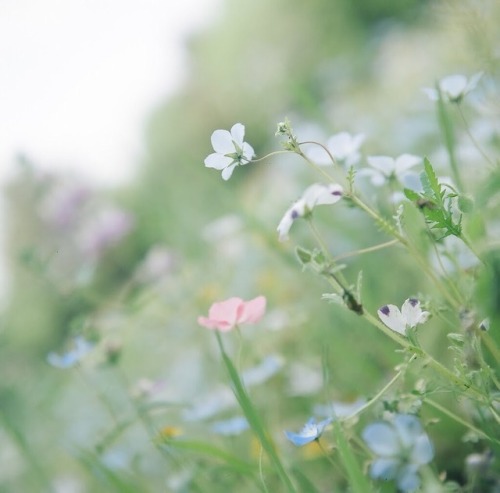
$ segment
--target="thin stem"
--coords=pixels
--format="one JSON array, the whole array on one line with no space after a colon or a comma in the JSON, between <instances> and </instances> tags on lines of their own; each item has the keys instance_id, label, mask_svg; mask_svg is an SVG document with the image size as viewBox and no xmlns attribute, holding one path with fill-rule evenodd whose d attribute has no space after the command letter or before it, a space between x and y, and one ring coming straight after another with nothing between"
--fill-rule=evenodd
<instances>
[{"instance_id":1,"label":"thin stem","mask_svg":"<svg viewBox=\"0 0 500 493\"><path fill-rule=\"evenodd\" d=\"M481 430L470 423L466 421L462 418L436 402L430 399L426 398L424 401L424 403L436 409L458 423L469 429L478 435L486 439L494 442L500 444L500 441L496 439L491 437Z\"/></svg>"},{"instance_id":2,"label":"thin stem","mask_svg":"<svg viewBox=\"0 0 500 493\"><path fill-rule=\"evenodd\" d=\"M326 146L318 142L314 141L306 141L298 143L299 146L305 144L312 144L317 145L324 149L326 153L327 153L331 160L334 165L338 165L338 163L337 161Z\"/></svg>"},{"instance_id":3,"label":"thin stem","mask_svg":"<svg viewBox=\"0 0 500 493\"><path fill-rule=\"evenodd\" d=\"M339 255L333 258L333 261L337 262L339 260L343 260L343 259L363 254L374 252L388 247L393 246L399 243L399 239L395 239L380 244L365 248Z\"/></svg>"},{"instance_id":4,"label":"thin stem","mask_svg":"<svg viewBox=\"0 0 500 493\"><path fill-rule=\"evenodd\" d=\"M249 162L253 163L256 163L264 160L276 155L287 154L296 153L293 151L286 150L283 150L279 151L274 151L270 153L269 153L262 157L257 159L253 159Z\"/></svg>"},{"instance_id":5,"label":"thin stem","mask_svg":"<svg viewBox=\"0 0 500 493\"><path fill-rule=\"evenodd\" d=\"M486 154L473 135L463 112L460 104L457 104L456 106L461 118L464 125L464 128L468 136L476 148L479 152L492 167L496 166L495 162Z\"/></svg>"},{"instance_id":6,"label":"thin stem","mask_svg":"<svg viewBox=\"0 0 500 493\"><path fill-rule=\"evenodd\" d=\"M480 335L482 341L488 350L492 355L497 363L500 364L500 351L497 347L494 341L491 337L487 332L481 330Z\"/></svg>"},{"instance_id":7,"label":"thin stem","mask_svg":"<svg viewBox=\"0 0 500 493\"><path fill-rule=\"evenodd\" d=\"M351 419L354 417L364 412L368 408L378 401L399 379L403 374L405 369L400 369L395 375L379 392L362 406L353 413L344 419L347 420ZM414 353L408 361L408 365L417 357Z\"/></svg>"}]
</instances>

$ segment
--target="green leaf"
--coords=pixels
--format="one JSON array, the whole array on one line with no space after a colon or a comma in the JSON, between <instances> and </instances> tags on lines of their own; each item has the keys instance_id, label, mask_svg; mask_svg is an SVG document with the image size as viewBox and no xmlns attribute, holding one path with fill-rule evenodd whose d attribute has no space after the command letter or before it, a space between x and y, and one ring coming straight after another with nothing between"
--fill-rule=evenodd
<instances>
[{"instance_id":1,"label":"green leaf","mask_svg":"<svg viewBox=\"0 0 500 493\"><path fill-rule=\"evenodd\" d=\"M406 188L403 190L405 197L414 202L416 202L421 199L421 195L414 191L410 189Z\"/></svg>"},{"instance_id":2,"label":"green leaf","mask_svg":"<svg viewBox=\"0 0 500 493\"><path fill-rule=\"evenodd\" d=\"M373 489L366 477L360 465L356 459L348 442L345 436L344 430L338 420L333 421L333 428L341 460L347 473L348 478L353 491L359 493L369 493L373 491Z\"/></svg>"},{"instance_id":3,"label":"green leaf","mask_svg":"<svg viewBox=\"0 0 500 493\"><path fill-rule=\"evenodd\" d=\"M444 192L442 190L434 170L430 162L426 156L424 159L424 166L426 179L426 184L430 190L429 196L433 198L438 204L443 205L443 200ZM423 182L424 188L425 190L425 186Z\"/></svg>"},{"instance_id":4,"label":"green leaf","mask_svg":"<svg viewBox=\"0 0 500 493\"><path fill-rule=\"evenodd\" d=\"M296 250L296 254L300 262L304 265L306 265L311 262L312 258L312 255L310 251L305 249L301 247L297 247Z\"/></svg>"}]
</instances>

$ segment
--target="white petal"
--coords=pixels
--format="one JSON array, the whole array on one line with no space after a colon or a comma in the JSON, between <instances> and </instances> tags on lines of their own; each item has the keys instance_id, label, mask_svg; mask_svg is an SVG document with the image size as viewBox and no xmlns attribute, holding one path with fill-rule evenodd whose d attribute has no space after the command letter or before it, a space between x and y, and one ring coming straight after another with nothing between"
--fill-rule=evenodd
<instances>
[{"instance_id":1,"label":"white petal","mask_svg":"<svg viewBox=\"0 0 500 493\"><path fill-rule=\"evenodd\" d=\"M279 240L284 241L288 239L288 233L295 219L303 216L305 212L305 202L301 199L294 203L286 212L280 222L277 229L279 233Z\"/></svg>"},{"instance_id":2,"label":"white petal","mask_svg":"<svg viewBox=\"0 0 500 493\"><path fill-rule=\"evenodd\" d=\"M420 175L413 171L409 171L398 176L399 179L403 186L417 192L422 192L422 185L420 179Z\"/></svg>"},{"instance_id":3,"label":"white petal","mask_svg":"<svg viewBox=\"0 0 500 493\"><path fill-rule=\"evenodd\" d=\"M377 311L378 315L382 322L388 327L392 330L401 334L405 336L406 330L406 325L405 320L402 315L398 307L394 305L390 304L384 306Z\"/></svg>"},{"instance_id":4,"label":"white petal","mask_svg":"<svg viewBox=\"0 0 500 493\"><path fill-rule=\"evenodd\" d=\"M406 171L412 167L422 162L422 158L414 155L408 154L403 154L396 159L395 164L395 170L396 174L400 174Z\"/></svg>"},{"instance_id":5,"label":"white petal","mask_svg":"<svg viewBox=\"0 0 500 493\"><path fill-rule=\"evenodd\" d=\"M418 324L424 323L429 317L429 312L425 312L421 310L419 301L413 298L405 300L401 310L403 318L410 327L414 327Z\"/></svg>"},{"instance_id":6,"label":"white petal","mask_svg":"<svg viewBox=\"0 0 500 493\"><path fill-rule=\"evenodd\" d=\"M308 187L304 192L301 199L306 207L310 210L312 210L316 204L321 195L325 193L326 186L322 184L317 183Z\"/></svg>"},{"instance_id":7,"label":"white petal","mask_svg":"<svg viewBox=\"0 0 500 493\"><path fill-rule=\"evenodd\" d=\"M421 88L422 92L426 94L431 101L437 101L439 98L436 89L432 88L427 88L423 87L425 88Z\"/></svg>"},{"instance_id":8,"label":"white petal","mask_svg":"<svg viewBox=\"0 0 500 493\"><path fill-rule=\"evenodd\" d=\"M346 132L342 132L331 136L327 143L327 147L335 158L341 161L345 159L347 155L351 152L351 141L352 139L350 134Z\"/></svg>"},{"instance_id":9,"label":"white petal","mask_svg":"<svg viewBox=\"0 0 500 493\"><path fill-rule=\"evenodd\" d=\"M233 161L233 159L222 155L218 153L213 153L206 157L204 162L206 167L215 169L220 170L227 168Z\"/></svg>"},{"instance_id":10,"label":"white petal","mask_svg":"<svg viewBox=\"0 0 500 493\"><path fill-rule=\"evenodd\" d=\"M365 177L363 176L369 177L371 181L375 186L379 186L383 185L386 181L386 179L384 175L379 171L371 168L363 168L356 172L356 177Z\"/></svg>"},{"instance_id":11,"label":"white petal","mask_svg":"<svg viewBox=\"0 0 500 493\"><path fill-rule=\"evenodd\" d=\"M324 188L323 192L317 197L315 205L328 205L333 204L337 202L342 198L343 194L343 189L340 185L334 184L330 184Z\"/></svg>"},{"instance_id":12,"label":"white petal","mask_svg":"<svg viewBox=\"0 0 500 493\"><path fill-rule=\"evenodd\" d=\"M456 99L460 97L464 92L467 86L467 78L463 75L460 74L448 76L444 78L439 82L439 86L442 92L446 95L451 99Z\"/></svg>"},{"instance_id":13,"label":"white petal","mask_svg":"<svg viewBox=\"0 0 500 493\"><path fill-rule=\"evenodd\" d=\"M215 130L212 134L211 138L211 142L213 147L216 152L223 155L235 152L235 147L233 143L232 137L229 131L225 130Z\"/></svg>"},{"instance_id":14,"label":"white petal","mask_svg":"<svg viewBox=\"0 0 500 493\"><path fill-rule=\"evenodd\" d=\"M251 160L255 155L254 149L253 149L251 145L245 142L244 142L242 146L243 157L246 162L244 161L243 160L241 164L247 164L247 162Z\"/></svg>"},{"instance_id":15,"label":"white petal","mask_svg":"<svg viewBox=\"0 0 500 493\"><path fill-rule=\"evenodd\" d=\"M372 451L376 454L383 457L397 457L400 452L400 443L395 429L389 423L381 422L368 425L362 432L362 437Z\"/></svg>"},{"instance_id":16,"label":"white petal","mask_svg":"<svg viewBox=\"0 0 500 493\"><path fill-rule=\"evenodd\" d=\"M477 85L479 81L483 75L483 72L479 72L475 74L469 79L469 81L465 90L465 94L473 90Z\"/></svg>"},{"instance_id":17,"label":"white petal","mask_svg":"<svg viewBox=\"0 0 500 493\"><path fill-rule=\"evenodd\" d=\"M395 170L395 162L393 158L385 156L370 156L366 158L369 164L369 165L383 173L388 178Z\"/></svg>"},{"instance_id":18,"label":"white petal","mask_svg":"<svg viewBox=\"0 0 500 493\"><path fill-rule=\"evenodd\" d=\"M240 148L243 146L243 141L245 132L245 128L244 125L240 123L237 123L231 127L231 134L232 140L233 140L237 143Z\"/></svg>"},{"instance_id":19,"label":"white petal","mask_svg":"<svg viewBox=\"0 0 500 493\"><path fill-rule=\"evenodd\" d=\"M305 152L306 156L317 165L325 166L326 165L331 165L333 164L331 159L327 152L321 146L315 145L313 146L309 146Z\"/></svg>"},{"instance_id":20,"label":"white petal","mask_svg":"<svg viewBox=\"0 0 500 493\"><path fill-rule=\"evenodd\" d=\"M226 182L230 178L234 170L238 163L236 162L234 163L222 170L222 177Z\"/></svg>"}]
</instances>

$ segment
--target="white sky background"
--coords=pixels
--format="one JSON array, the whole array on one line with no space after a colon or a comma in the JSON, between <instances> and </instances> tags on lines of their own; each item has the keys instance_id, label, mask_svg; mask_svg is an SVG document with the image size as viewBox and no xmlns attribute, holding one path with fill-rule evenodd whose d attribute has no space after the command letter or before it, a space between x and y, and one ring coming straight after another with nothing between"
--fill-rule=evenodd
<instances>
[{"instance_id":1,"label":"white sky background","mask_svg":"<svg viewBox=\"0 0 500 493\"><path fill-rule=\"evenodd\" d=\"M41 169L58 171L75 170L87 180L104 185L112 185L124 182L131 177L141 153L144 125L155 106L178 88L186 74L186 54L183 43L189 35L213 21L220 7L220 0L0 0L0 187L15 173L15 156L21 151ZM6 289L6 272L1 251L5 220L0 192L0 301Z\"/></svg>"},{"instance_id":2,"label":"white sky background","mask_svg":"<svg viewBox=\"0 0 500 493\"><path fill-rule=\"evenodd\" d=\"M14 155L21 151L44 169L61 169L75 168L91 179L104 184L113 184L128 178L141 150L143 125L154 106L178 87L185 72L183 42L187 35L215 18L217 0L0 0L0 183L4 182L12 171Z\"/></svg>"}]
</instances>

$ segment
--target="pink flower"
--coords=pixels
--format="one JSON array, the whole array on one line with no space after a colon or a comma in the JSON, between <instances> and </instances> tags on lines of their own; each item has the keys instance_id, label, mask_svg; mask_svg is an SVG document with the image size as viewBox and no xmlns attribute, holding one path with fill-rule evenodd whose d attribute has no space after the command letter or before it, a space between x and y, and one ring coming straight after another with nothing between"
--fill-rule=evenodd
<instances>
[{"instance_id":1,"label":"pink flower","mask_svg":"<svg viewBox=\"0 0 500 493\"><path fill-rule=\"evenodd\" d=\"M198 317L198 323L203 326L209 329L217 329L224 332L229 331L237 325L246 324L253 324L258 322L264 316L266 305L266 298L263 296L259 296L246 302L239 298L233 297L221 302L214 303L209 310L208 318L204 317Z\"/></svg>"}]
</instances>

